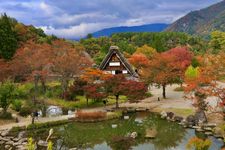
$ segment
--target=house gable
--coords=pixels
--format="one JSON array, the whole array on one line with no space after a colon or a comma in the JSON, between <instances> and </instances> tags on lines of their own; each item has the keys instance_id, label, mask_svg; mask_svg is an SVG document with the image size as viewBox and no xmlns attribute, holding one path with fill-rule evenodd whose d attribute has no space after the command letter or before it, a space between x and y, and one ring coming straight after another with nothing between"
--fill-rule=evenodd
<instances>
[{"instance_id":1,"label":"house gable","mask_svg":"<svg viewBox=\"0 0 225 150\"><path fill-rule=\"evenodd\" d=\"M126 59L121 52L120 52L118 47L116 46L111 46L108 53L100 65L100 69L107 72L114 74L130 74L128 75L136 77L138 76L136 72L133 70L132 66L128 63Z\"/></svg>"}]
</instances>

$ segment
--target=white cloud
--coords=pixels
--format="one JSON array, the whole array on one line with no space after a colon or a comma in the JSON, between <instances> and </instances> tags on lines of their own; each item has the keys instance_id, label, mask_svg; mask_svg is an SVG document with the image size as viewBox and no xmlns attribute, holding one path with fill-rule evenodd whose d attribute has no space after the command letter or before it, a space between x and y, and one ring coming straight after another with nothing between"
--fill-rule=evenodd
<instances>
[{"instance_id":1,"label":"white cloud","mask_svg":"<svg viewBox=\"0 0 225 150\"><path fill-rule=\"evenodd\" d=\"M50 26L43 26L39 27L41 28L48 34L53 34L60 37L72 39L77 39L83 37L84 37L88 34L86 33L91 33L95 31L99 30L108 26L107 24L95 23L81 23L80 25L72 26L68 28L64 28L56 29L54 27Z\"/></svg>"},{"instance_id":2,"label":"white cloud","mask_svg":"<svg viewBox=\"0 0 225 150\"><path fill-rule=\"evenodd\" d=\"M26 24L32 24L39 27L43 28L47 34L54 34L60 37L69 38L77 38L86 36L86 34L105 28L116 26L130 26L154 23L171 23L180 17L191 11L205 7L222 0L182 0L184 1L176 0L64 0L66 1L60 0L0 0L0 13L5 12L12 17L14 17L20 21Z\"/></svg>"}]
</instances>

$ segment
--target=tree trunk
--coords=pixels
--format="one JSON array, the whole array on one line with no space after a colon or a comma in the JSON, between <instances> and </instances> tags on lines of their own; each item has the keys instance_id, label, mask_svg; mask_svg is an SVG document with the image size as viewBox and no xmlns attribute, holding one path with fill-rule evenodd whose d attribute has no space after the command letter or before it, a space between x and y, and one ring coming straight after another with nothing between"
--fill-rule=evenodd
<instances>
[{"instance_id":1,"label":"tree trunk","mask_svg":"<svg viewBox=\"0 0 225 150\"><path fill-rule=\"evenodd\" d=\"M119 102L118 104L119 96L120 95L115 95L116 97L116 108L119 108Z\"/></svg>"},{"instance_id":2,"label":"tree trunk","mask_svg":"<svg viewBox=\"0 0 225 150\"><path fill-rule=\"evenodd\" d=\"M39 76L40 75L36 74L34 76L34 89L35 87L34 92L34 97L33 102L34 104L38 95L38 86Z\"/></svg>"},{"instance_id":3,"label":"tree trunk","mask_svg":"<svg viewBox=\"0 0 225 150\"><path fill-rule=\"evenodd\" d=\"M67 78L66 77L62 77L62 81L61 79L62 83L61 82L62 90L63 94L62 92L63 96L63 99L66 99L65 94L63 93L67 92L68 82L69 82Z\"/></svg>"},{"instance_id":4,"label":"tree trunk","mask_svg":"<svg viewBox=\"0 0 225 150\"><path fill-rule=\"evenodd\" d=\"M87 105L88 107L88 98L86 98Z\"/></svg>"},{"instance_id":5,"label":"tree trunk","mask_svg":"<svg viewBox=\"0 0 225 150\"><path fill-rule=\"evenodd\" d=\"M162 94L164 99L166 99L166 85L164 83L162 87L163 87L163 93Z\"/></svg>"},{"instance_id":6,"label":"tree trunk","mask_svg":"<svg viewBox=\"0 0 225 150\"><path fill-rule=\"evenodd\" d=\"M32 117L32 124L34 124L34 119L36 118Z\"/></svg>"},{"instance_id":7,"label":"tree trunk","mask_svg":"<svg viewBox=\"0 0 225 150\"><path fill-rule=\"evenodd\" d=\"M42 89L43 93L45 93L47 88L46 87L45 80L43 79L41 79Z\"/></svg>"}]
</instances>

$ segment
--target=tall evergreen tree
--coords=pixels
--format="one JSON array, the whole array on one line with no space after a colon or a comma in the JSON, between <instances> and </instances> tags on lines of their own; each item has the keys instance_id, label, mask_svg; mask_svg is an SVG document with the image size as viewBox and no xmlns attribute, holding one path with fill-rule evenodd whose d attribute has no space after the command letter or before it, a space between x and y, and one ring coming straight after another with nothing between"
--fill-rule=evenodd
<instances>
[{"instance_id":1,"label":"tall evergreen tree","mask_svg":"<svg viewBox=\"0 0 225 150\"><path fill-rule=\"evenodd\" d=\"M12 58L17 48L18 43L17 39L17 35L15 31L13 31L13 27L10 20L12 18L10 18L5 14L0 17L0 58L2 58L7 59L7 60Z\"/></svg>"}]
</instances>

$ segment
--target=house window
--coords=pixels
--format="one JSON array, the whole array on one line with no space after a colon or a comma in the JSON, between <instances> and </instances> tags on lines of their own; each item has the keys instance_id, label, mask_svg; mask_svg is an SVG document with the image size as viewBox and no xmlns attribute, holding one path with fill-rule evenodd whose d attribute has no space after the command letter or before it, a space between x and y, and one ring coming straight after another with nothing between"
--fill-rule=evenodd
<instances>
[{"instance_id":1,"label":"house window","mask_svg":"<svg viewBox=\"0 0 225 150\"><path fill-rule=\"evenodd\" d=\"M120 62L111 62L110 61L109 66L120 66Z\"/></svg>"},{"instance_id":2,"label":"house window","mask_svg":"<svg viewBox=\"0 0 225 150\"><path fill-rule=\"evenodd\" d=\"M122 71L121 70L117 70L116 69L115 74L122 74Z\"/></svg>"},{"instance_id":3,"label":"house window","mask_svg":"<svg viewBox=\"0 0 225 150\"><path fill-rule=\"evenodd\" d=\"M112 74L115 75L116 73L116 71L112 71Z\"/></svg>"},{"instance_id":4,"label":"house window","mask_svg":"<svg viewBox=\"0 0 225 150\"><path fill-rule=\"evenodd\" d=\"M123 70L122 72L123 74L127 74L129 72L127 70Z\"/></svg>"}]
</instances>

